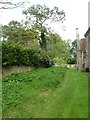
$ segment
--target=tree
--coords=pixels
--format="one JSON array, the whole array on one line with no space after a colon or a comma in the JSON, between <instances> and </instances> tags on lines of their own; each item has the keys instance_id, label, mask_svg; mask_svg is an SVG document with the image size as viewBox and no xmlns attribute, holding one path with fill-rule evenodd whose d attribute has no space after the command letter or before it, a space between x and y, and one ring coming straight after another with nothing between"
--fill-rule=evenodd
<instances>
[{"instance_id":1,"label":"tree","mask_svg":"<svg viewBox=\"0 0 90 120\"><path fill-rule=\"evenodd\" d=\"M6 41L12 43L16 43L21 44L25 46L36 48L38 48L38 43L36 42L38 38L38 33L34 31L31 29L26 29L23 25L23 24L17 21L13 21L15 20L12 21L8 23L10 24L2 26L3 34L3 41Z\"/></svg>"},{"instance_id":2,"label":"tree","mask_svg":"<svg viewBox=\"0 0 90 120\"><path fill-rule=\"evenodd\" d=\"M12 20L14 21L9 22L9 24L7 25L2 26L3 39L8 41L17 42L18 41L17 38L19 37L20 29L22 29L22 24L19 22ZM17 33L18 33L18 34L17 35Z\"/></svg>"},{"instance_id":3,"label":"tree","mask_svg":"<svg viewBox=\"0 0 90 120\"><path fill-rule=\"evenodd\" d=\"M31 28L31 27L35 29L34 30L38 31L39 34L40 32L42 37L42 32L43 33L47 33L48 31L47 32L48 29L44 26L46 26L45 22L46 24L46 21L57 22L62 22L62 24L65 19L65 13L62 9L62 11L59 11L58 7L53 7L55 8L51 9L45 5L42 6L38 4L37 5L33 5L28 8L28 9L23 11L23 14L26 15L26 20L25 24ZM44 40L42 38L40 39Z\"/></svg>"},{"instance_id":4,"label":"tree","mask_svg":"<svg viewBox=\"0 0 90 120\"><path fill-rule=\"evenodd\" d=\"M52 60L53 58L55 62L62 63L66 63L66 59L68 55L68 51L69 53L68 48L68 47L67 43L63 40L62 39L57 33L50 33L46 39L47 39L47 51L49 55L51 58Z\"/></svg>"},{"instance_id":5,"label":"tree","mask_svg":"<svg viewBox=\"0 0 90 120\"><path fill-rule=\"evenodd\" d=\"M71 43L71 47L69 44L69 54L67 59L67 63L70 64L75 64L76 62L76 53L77 55L76 51L77 45L77 41L75 40Z\"/></svg>"},{"instance_id":6,"label":"tree","mask_svg":"<svg viewBox=\"0 0 90 120\"><path fill-rule=\"evenodd\" d=\"M40 45L40 46L42 49L47 51L47 47L46 40L44 32L42 32L41 35L41 40L39 41Z\"/></svg>"},{"instance_id":7,"label":"tree","mask_svg":"<svg viewBox=\"0 0 90 120\"><path fill-rule=\"evenodd\" d=\"M32 26L35 25L36 25L42 28L44 24L47 20L50 20L52 22L63 22L65 19L65 14L63 10L61 11L59 11L58 7L53 7L55 8L51 9L45 5L42 6L38 4L37 5L33 5L28 8L28 9L23 11L23 14L26 15L27 20L30 20L26 22L30 23L28 22L30 22Z\"/></svg>"}]
</instances>

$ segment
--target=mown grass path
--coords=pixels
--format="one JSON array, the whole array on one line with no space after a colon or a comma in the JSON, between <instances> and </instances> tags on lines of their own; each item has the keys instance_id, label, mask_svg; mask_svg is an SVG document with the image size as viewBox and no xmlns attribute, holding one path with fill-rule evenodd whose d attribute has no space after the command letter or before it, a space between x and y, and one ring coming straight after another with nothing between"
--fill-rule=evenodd
<instances>
[{"instance_id":1,"label":"mown grass path","mask_svg":"<svg viewBox=\"0 0 90 120\"><path fill-rule=\"evenodd\" d=\"M63 74L59 74L61 73L59 67L57 70L51 69L52 73L46 70L46 72L45 74L41 73L35 73L34 78L36 74L36 76L38 76L38 81L33 81L31 84L27 83L20 82L20 86L22 86L22 88L15 92L21 91L19 92L21 93L22 91L22 95L23 95L21 100L22 102L16 106L12 106L8 108L5 108L3 111L3 117L23 118L87 118L88 116L88 75L85 73L83 73L79 72L74 69L70 69L66 70L64 77ZM39 79L41 79L40 75L43 76L44 82L46 78L47 79L49 80L45 82L44 83L39 81ZM35 85L35 89L33 89L33 85ZM62 79L63 76L63 80L56 80L58 79ZM28 78L30 82L31 79ZM10 88L9 86L9 89L12 89L12 87ZM10 97L9 96L8 97L11 101ZM5 101L6 102L5 100L3 103L3 105ZM11 82L8 83L11 84ZM43 87L46 86L45 88ZM56 74L55 72L56 70ZM51 80L51 84L50 82ZM34 82L34 84L32 83ZM25 80L25 77L24 78ZM19 82L18 83L19 85Z\"/></svg>"},{"instance_id":2,"label":"mown grass path","mask_svg":"<svg viewBox=\"0 0 90 120\"><path fill-rule=\"evenodd\" d=\"M47 104L45 108L42 110L41 114L37 114L36 117L48 117L46 116L53 118L59 118L57 117L64 118L88 118L88 78L86 74L85 73L81 73L73 69L69 69L66 74L64 81L61 83L60 87L55 90L52 96L51 98L50 96L49 104Z\"/></svg>"}]
</instances>

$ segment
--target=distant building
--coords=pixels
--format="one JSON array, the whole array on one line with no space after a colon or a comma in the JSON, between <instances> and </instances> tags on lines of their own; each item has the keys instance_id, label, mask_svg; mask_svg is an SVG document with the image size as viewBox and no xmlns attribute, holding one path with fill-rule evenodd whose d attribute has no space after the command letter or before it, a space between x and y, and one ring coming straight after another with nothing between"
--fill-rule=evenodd
<instances>
[{"instance_id":1,"label":"distant building","mask_svg":"<svg viewBox=\"0 0 90 120\"><path fill-rule=\"evenodd\" d=\"M78 56L77 54L78 59L77 63L78 61L77 67L79 71L85 71L89 72L90 70L90 26L84 36L86 37L81 39L80 39L78 43L79 43L78 46L78 50L77 52Z\"/></svg>"},{"instance_id":2,"label":"distant building","mask_svg":"<svg viewBox=\"0 0 90 120\"><path fill-rule=\"evenodd\" d=\"M89 72L90 70L90 26L85 34L86 44L86 68L89 68Z\"/></svg>"},{"instance_id":3,"label":"distant building","mask_svg":"<svg viewBox=\"0 0 90 120\"><path fill-rule=\"evenodd\" d=\"M86 58L87 60L86 55L86 39L84 38L80 39L79 37L79 33L78 28L76 28L76 32L77 44L77 70L81 71L85 71L86 65Z\"/></svg>"},{"instance_id":4,"label":"distant building","mask_svg":"<svg viewBox=\"0 0 90 120\"><path fill-rule=\"evenodd\" d=\"M84 38L80 39L79 44L79 46L80 57L79 61L80 59L79 63L80 71L85 71L86 65L86 59L87 61L86 54L86 40L87 39Z\"/></svg>"},{"instance_id":5,"label":"distant building","mask_svg":"<svg viewBox=\"0 0 90 120\"><path fill-rule=\"evenodd\" d=\"M84 36L86 37L79 40L80 39L77 39L78 45L77 43L77 48L78 48L77 52L78 56L77 54L78 59L78 63L77 66L79 71L90 71L90 2L88 2L88 29L85 34Z\"/></svg>"},{"instance_id":6,"label":"distant building","mask_svg":"<svg viewBox=\"0 0 90 120\"><path fill-rule=\"evenodd\" d=\"M86 42L86 59L87 57L86 62L86 68L89 68L89 72L90 70L90 0L88 3L88 29L84 36L85 36Z\"/></svg>"}]
</instances>

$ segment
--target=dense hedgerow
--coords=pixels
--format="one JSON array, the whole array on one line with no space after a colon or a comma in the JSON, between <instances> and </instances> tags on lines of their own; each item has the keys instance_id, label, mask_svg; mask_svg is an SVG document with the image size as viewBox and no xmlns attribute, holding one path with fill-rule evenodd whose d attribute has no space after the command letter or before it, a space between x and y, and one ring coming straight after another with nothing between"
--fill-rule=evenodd
<instances>
[{"instance_id":1,"label":"dense hedgerow","mask_svg":"<svg viewBox=\"0 0 90 120\"><path fill-rule=\"evenodd\" d=\"M14 65L17 66L23 66L21 65L30 66L40 66L47 67L49 62L49 56L45 53L43 52L42 54L42 51L35 50L33 49L23 48L20 46L16 44L6 43L2 43L2 66L5 67L10 67Z\"/></svg>"}]
</instances>

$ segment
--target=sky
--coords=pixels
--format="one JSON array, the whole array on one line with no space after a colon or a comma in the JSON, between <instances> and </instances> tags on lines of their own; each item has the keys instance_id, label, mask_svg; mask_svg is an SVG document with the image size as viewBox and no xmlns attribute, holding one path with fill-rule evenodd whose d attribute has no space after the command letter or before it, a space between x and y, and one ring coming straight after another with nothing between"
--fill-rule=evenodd
<instances>
[{"instance_id":1,"label":"sky","mask_svg":"<svg viewBox=\"0 0 90 120\"><path fill-rule=\"evenodd\" d=\"M64 10L66 15L66 19L63 24L57 23L55 23L51 24L50 22L49 26L51 26L53 30L59 34L62 38L62 39L67 40L69 39L74 40L76 39L76 28L79 28L79 32L80 38L83 38L88 28L88 4L89 0L29 0L27 1L31 3L28 3L28 4L24 6L24 8L7 9L3 10L0 11L0 20L1 24L8 24L11 20L15 20L20 21L26 17L23 15L22 14L22 10L23 10L27 9L30 5L35 4L39 4L43 5L44 4L51 8L54 8L52 7L56 6L60 9L58 10ZM18 3L20 1L25 1L23 0L11 0L11 2ZM62 26L65 26L65 30L62 29Z\"/></svg>"}]
</instances>

